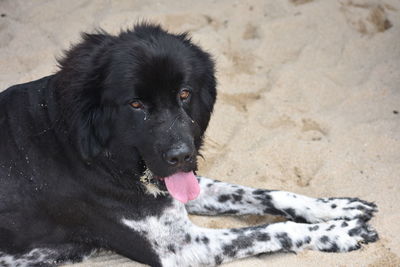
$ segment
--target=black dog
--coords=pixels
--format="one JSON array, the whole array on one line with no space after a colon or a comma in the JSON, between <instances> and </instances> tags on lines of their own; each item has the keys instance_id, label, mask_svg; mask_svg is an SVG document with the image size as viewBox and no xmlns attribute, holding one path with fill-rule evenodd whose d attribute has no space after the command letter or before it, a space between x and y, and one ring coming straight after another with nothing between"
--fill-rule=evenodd
<instances>
[{"instance_id":1,"label":"black dog","mask_svg":"<svg viewBox=\"0 0 400 267\"><path fill-rule=\"evenodd\" d=\"M183 266L216 265L235 259L267 252L309 249L336 252L360 248L359 242L377 241L377 233L366 224L376 210L375 205L355 198L329 198L315 199L287 192L255 189L220 182L195 175L196 161L216 98L216 85L213 60L184 34L176 35L168 33L155 25L142 24L115 37L103 32L83 35L83 41L67 52L56 74L28 83L13 86L0 94L0 266L53 266L66 261L75 262L99 248L111 250L137 261L154 266ZM238 229L204 229L191 224L186 213L213 215L268 214L282 215L293 221Z\"/></svg>"}]
</instances>

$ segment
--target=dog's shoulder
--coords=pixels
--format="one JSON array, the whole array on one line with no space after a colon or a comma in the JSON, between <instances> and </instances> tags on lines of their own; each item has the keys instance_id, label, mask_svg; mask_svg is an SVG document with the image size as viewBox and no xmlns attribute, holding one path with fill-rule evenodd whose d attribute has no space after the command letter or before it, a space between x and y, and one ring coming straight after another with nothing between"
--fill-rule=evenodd
<instances>
[{"instance_id":1,"label":"dog's shoulder","mask_svg":"<svg viewBox=\"0 0 400 267\"><path fill-rule=\"evenodd\" d=\"M5 91L0 92L0 101L10 100L10 98L14 98L18 96L18 94L27 93L38 94L42 88L43 89L47 87L54 76L55 75L50 75L38 79L36 80L18 84L13 85L4 90ZM36 90L38 91L33 91Z\"/></svg>"}]
</instances>

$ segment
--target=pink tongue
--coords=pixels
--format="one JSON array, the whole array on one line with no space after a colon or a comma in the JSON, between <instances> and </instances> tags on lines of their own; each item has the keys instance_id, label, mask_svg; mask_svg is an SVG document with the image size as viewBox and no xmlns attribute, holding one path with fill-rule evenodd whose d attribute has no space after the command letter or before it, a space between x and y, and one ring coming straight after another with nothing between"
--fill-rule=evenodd
<instances>
[{"instance_id":1,"label":"pink tongue","mask_svg":"<svg viewBox=\"0 0 400 267\"><path fill-rule=\"evenodd\" d=\"M186 203L190 200L196 199L200 192L200 188L198 182L198 181L193 172L183 173L185 172L180 172L164 178L165 183L168 190L171 195L176 199L184 203Z\"/></svg>"}]
</instances>

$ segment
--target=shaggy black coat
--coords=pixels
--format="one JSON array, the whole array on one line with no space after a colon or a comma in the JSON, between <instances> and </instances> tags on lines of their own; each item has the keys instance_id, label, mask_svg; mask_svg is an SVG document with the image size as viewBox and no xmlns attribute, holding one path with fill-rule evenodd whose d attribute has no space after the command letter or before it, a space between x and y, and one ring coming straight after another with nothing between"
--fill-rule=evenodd
<instances>
[{"instance_id":1,"label":"shaggy black coat","mask_svg":"<svg viewBox=\"0 0 400 267\"><path fill-rule=\"evenodd\" d=\"M158 261L149 244L138 234L117 222L121 217L142 218L147 215L159 214L172 201L169 195L156 197L146 194L139 177L148 169L156 176L164 177L180 171L195 171L197 167L196 160L210 117L216 97L214 70L214 65L209 55L194 44L186 34L173 35L154 25L142 24L114 36L101 31L94 34L83 34L82 42L71 48L60 62L60 70L55 74L32 82L12 86L0 94L0 252L16 256L22 255L36 248L50 248L55 252L55 261L79 260L84 253L96 248L109 249L135 260L156 266ZM186 146L191 159L181 164L170 165L164 158L172 148ZM179 97L182 90L190 93L188 98Z\"/></svg>"}]
</instances>

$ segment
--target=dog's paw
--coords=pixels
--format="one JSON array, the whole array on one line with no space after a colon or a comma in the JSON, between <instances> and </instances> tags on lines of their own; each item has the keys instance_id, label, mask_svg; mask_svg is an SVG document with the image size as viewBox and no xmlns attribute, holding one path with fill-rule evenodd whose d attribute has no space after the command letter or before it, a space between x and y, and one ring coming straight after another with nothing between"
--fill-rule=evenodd
<instances>
[{"instance_id":1,"label":"dog's paw","mask_svg":"<svg viewBox=\"0 0 400 267\"><path fill-rule=\"evenodd\" d=\"M356 198L320 198L316 200L319 202L319 206L324 210L319 218L323 221L341 219L351 220L355 219L359 219L365 221L369 221L377 211L377 207L375 203L369 202ZM319 217L316 213L317 219Z\"/></svg>"},{"instance_id":2,"label":"dog's paw","mask_svg":"<svg viewBox=\"0 0 400 267\"><path fill-rule=\"evenodd\" d=\"M312 237L309 248L316 250L327 252L347 252L361 248L361 244L365 244L377 241L379 238L377 232L369 225L360 219L347 221L345 220L339 220L323 223L313 225L308 228Z\"/></svg>"}]
</instances>

